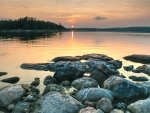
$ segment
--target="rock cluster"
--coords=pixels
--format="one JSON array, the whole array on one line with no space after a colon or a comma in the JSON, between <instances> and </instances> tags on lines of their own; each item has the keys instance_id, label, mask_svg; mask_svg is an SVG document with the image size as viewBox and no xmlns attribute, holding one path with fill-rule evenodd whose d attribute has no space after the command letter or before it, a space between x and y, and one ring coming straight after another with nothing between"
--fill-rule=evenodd
<instances>
[{"instance_id":1,"label":"rock cluster","mask_svg":"<svg viewBox=\"0 0 150 113\"><path fill-rule=\"evenodd\" d=\"M122 62L118 60L114 60L114 59L106 55L100 54L88 54L81 56L74 56L76 57L71 56L57 57L53 59L53 62L49 63L27 64L22 64L21 68L25 69L29 69L49 71L55 71L53 76L47 75L42 83L46 86L42 93L37 87L40 83L40 78L35 78L35 80L29 85L24 84L20 85L11 85L7 87L0 89L0 108L0 112L4 112L3 109L7 110L8 112L17 113L131 113L149 113L150 109L149 110L150 98L147 97L150 95L150 82L141 83L137 83L137 84L126 79L121 76L118 70L122 67ZM140 68L133 69L133 66L127 66L123 68L127 71L132 71ZM142 68L148 74L148 64ZM89 73L89 76L85 76L84 73ZM134 80L139 78L133 76ZM85 60L85 62L81 62L81 60Z\"/></svg>"}]
</instances>

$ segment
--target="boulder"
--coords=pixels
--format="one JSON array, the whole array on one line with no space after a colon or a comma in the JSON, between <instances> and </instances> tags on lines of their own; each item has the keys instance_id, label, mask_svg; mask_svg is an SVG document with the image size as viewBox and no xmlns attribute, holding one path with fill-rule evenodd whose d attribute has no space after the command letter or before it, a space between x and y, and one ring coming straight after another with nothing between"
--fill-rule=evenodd
<instances>
[{"instance_id":1,"label":"boulder","mask_svg":"<svg viewBox=\"0 0 150 113\"><path fill-rule=\"evenodd\" d=\"M40 90L34 86L30 86L30 91L33 93L40 94Z\"/></svg>"},{"instance_id":2,"label":"boulder","mask_svg":"<svg viewBox=\"0 0 150 113\"><path fill-rule=\"evenodd\" d=\"M116 60L110 60L112 61L107 61L108 64L112 64L118 69L120 69L122 66L122 61Z\"/></svg>"},{"instance_id":3,"label":"boulder","mask_svg":"<svg viewBox=\"0 0 150 113\"><path fill-rule=\"evenodd\" d=\"M0 90L0 107L5 107L13 102L18 100L25 94L25 90L20 86L22 85L10 85L12 86L8 86Z\"/></svg>"},{"instance_id":4,"label":"boulder","mask_svg":"<svg viewBox=\"0 0 150 113\"><path fill-rule=\"evenodd\" d=\"M10 83L14 84L18 82L20 79L19 77L9 77L11 78L2 79L1 81L3 82Z\"/></svg>"},{"instance_id":5,"label":"boulder","mask_svg":"<svg viewBox=\"0 0 150 113\"><path fill-rule=\"evenodd\" d=\"M19 104L18 102L12 112L13 113L25 113L25 110L30 108L30 103L26 102L19 102Z\"/></svg>"},{"instance_id":6,"label":"boulder","mask_svg":"<svg viewBox=\"0 0 150 113\"><path fill-rule=\"evenodd\" d=\"M82 58L83 60L96 59L103 61L110 61L114 59L106 55L102 54L97 54L93 53L91 54L86 54L82 56Z\"/></svg>"},{"instance_id":7,"label":"boulder","mask_svg":"<svg viewBox=\"0 0 150 113\"><path fill-rule=\"evenodd\" d=\"M118 103L115 105L113 105L114 107L120 110L125 112L127 108L127 105L126 104L121 102L122 103Z\"/></svg>"},{"instance_id":8,"label":"boulder","mask_svg":"<svg viewBox=\"0 0 150 113\"><path fill-rule=\"evenodd\" d=\"M46 76L43 83L44 85L53 84L59 84L59 83L56 79L51 76L47 75L49 76Z\"/></svg>"},{"instance_id":9,"label":"boulder","mask_svg":"<svg viewBox=\"0 0 150 113\"><path fill-rule=\"evenodd\" d=\"M78 112L81 113L99 113L97 110L92 107L87 107L82 109Z\"/></svg>"},{"instance_id":10,"label":"boulder","mask_svg":"<svg viewBox=\"0 0 150 113\"><path fill-rule=\"evenodd\" d=\"M148 81L148 79L144 76L137 77L135 76L130 76L128 77L134 81Z\"/></svg>"},{"instance_id":11,"label":"boulder","mask_svg":"<svg viewBox=\"0 0 150 113\"><path fill-rule=\"evenodd\" d=\"M88 60L90 61L83 63L88 67L87 71L90 72L95 71L93 70L99 69L97 68L101 65L103 65L108 66L106 67L110 69L114 70L112 69L117 70L116 66L110 63L105 62L107 61L93 60Z\"/></svg>"},{"instance_id":12,"label":"boulder","mask_svg":"<svg viewBox=\"0 0 150 113\"><path fill-rule=\"evenodd\" d=\"M146 87L150 90L150 81L144 81L146 82L141 82L135 83L140 85Z\"/></svg>"},{"instance_id":13,"label":"boulder","mask_svg":"<svg viewBox=\"0 0 150 113\"><path fill-rule=\"evenodd\" d=\"M134 55L125 56L124 59L127 60L140 63L146 63L146 64L150 63L150 55L145 55L133 54Z\"/></svg>"},{"instance_id":14,"label":"boulder","mask_svg":"<svg viewBox=\"0 0 150 113\"><path fill-rule=\"evenodd\" d=\"M0 77L6 75L8 73L6 72L0 72Z\"/></svg>"},{"instance_id":15,"label":"boulder","mask_svg":"<svg viewBox=\"0 0 150 113\"><path fill-rule=\"evenodd\" d=\"M114 97L112 92L106 89L100 88L85 88L81 90L76 93L76 99L84 103L86 101L97 102L101 99L105 97L106 98L110 99L112 101Z\"/></svg>"},{"instance_id":16,"label":"boulder","mask_svg":"<svg viewBox=\"0 0 150 113\"><path fill-rule=\"evenodd\" d=\"M60 93L65 93L65 89L61 86L56 84L50 84L46 86L44 90L42 95L44 95L50 92L55 91L59 92Z\"/></svg>"},{"instance_id":17,"label":"boulder","mask_svg":"<svg viewBox=\"0 0 150 113\"><path fill-rule=\"evenodd\" d=\"M108 78L105 74L98 70L96 70L92 72L89 77L95 79L98 83L101 87L103 83L107 78Z\"/></svg>"},{"instance_id":18,"label":"boulder","mask_svg":"<svg viewBox=\"0 0 150 113\"><path fill-rule=\"evenodd\" d=\"M57 57L52 60L53 62L66 61L80 61L81 60L81 56L59 56L61 57Z\"/></svg>"},{"instance_id":19,"label":"boulder","mask_svg":"<svg viewBox=\"0 0 150 113\"><path fill-rule=\"evenodd\" d=\"M38 112L43 113L78 113L80 110L81 109L84 107L81 103L72 97L68 95L64 95L57 92L51 92L49 93L48 93L39 99L36 103L36 108L34 112L35 113L40 113Z\"/></svg>"},{"instance_id":20,"label":"boulder","mask_svg":"<svg viewBox=\"0 0 150 113\"><path fill-rule=\"evenodd\" d=\"M119 74L119 71L115 69L110 68L110 66L103 64L101 64L97 69L102 72L108 77L110 76Z\"/></svg>"},{"instance_id":21,"label":"boulder","mask_svg":"<svg viewBox=\"0 0 150 113\"><path fill-rule=\"evenodd\" d=\"M150 106L149 108L150 102L150 98L148 98L144 100L135 101L137 102L131 104L127 107L128 111L131 111L133 113L149 113L150 111Z\"/></svg>"},{"instance_id":22,"label":"boulder","mask_svg":"<svg viewBox=\"0 0 150 113\"><path fill-rule=\"evenodd\" d=\"M72 81L78 78L82 77L85 72L81 70L77 67L70 67L66 68L60 69L55 72L53 77L60 82L65 81L65 80Z\"/></svg>"},{"instance_id":23,"label":"boulder","mask_svg":"<svg viewBox=\"0 0 150 113\"><path fill-rule=\"evenodd\" d=\"M84 88L97 87L98 87L98 84L96 80L92 78L87 77L83 77L78 79L77 79L73 81L71 85L78 90L80 90Z\"/></svg>"},{"instance_id":24,"label":"boulder","mask_svg":"<svg viewBox=\"0 0 150 113\"><path fill-rule=\"evenodd\" d=\"M109 90L113 92L115 97L119 99L127 99L129 100L133 98L134 96L134 99L139 100L140 97L146 98L150 93L150 91L145 87L143 87L132 82L118 76L113 76L109 77L109 78L105 80L104 84L104 88ZM137 97L139 98L136 98Z\"/></svg>"},{"instance_id":25,"label":"boulder","mask_svg":"<svg viewBox=\"0 0 150 113\"><path fill-rule=\"evenodd\" d=\"M39 99L39 96L35 94L30 94L22 101L27 102L33 102Z\"/></svg>"},{"instance_id":26,"label":"boulder","mask_svg":"<svg viewBox=\"0 0 150 113\"><path fill-rule=\"evenodd\" d=\"M138 73L144 73L149 75L150 77L150 64L148 64L140 66L133 70L133 72Z\"/></svg>"},{"instance_id":27,"label":"boulder","mask_svg":"<svg viewBox=\"0 0 150 113\"><path fill-rule=\"evenodd\" d=\"M110 113L125 113L121 110L117 109L113 109L113 111L112 109Z\"/></svg>"},{"instance_id":28,"label":"boulder","mask_svg":"<svg viewBox=\"0 0 150 113\"><path fill-rule=\"evenodd\" d=\"M53 63L49 63L48 65L48 69L51 71L56 71L62 69L66 69L71 67L75 67L80 69L82 71L86 71L86 65L79 61L58 61L60 62Z\"/></svg>"},{"instance_id":29,"label":"boulder","mask_svg":"<svg viewBox=\"0 0 150 113\"><path fill-rule=\"evenodd\" d=\"M36 64L32 63L23 63L20 67L20 68L30 70L35 70L48 71L48 64L50 63L34 63Z\"/></svg>"},{"instance_id":30,"label":"boulder","mask_svg":"<svg viewBox=\"0 0 150 113\"><path fill-rule=\"evenodd\" d=\"M95 108L96 107L96 103L98 102L95 102L85 101L84 105L86 105L86 106Z\"/></svg>"},{"instance_id":31,"label":"boulder","mask_svg":"<svg viewBox=\"0 0 150 113\"><path fill-rule=\"evenodd\" d=\"M102 98L102 99L98 101L96 105L96 109L100 109L104 112L108 113L113 109L112 102L107 98Z\"/></svg>"},{"instance_id":32,"label":"boulder","mask_svg":"<svg viewBox=\"0 0 150 113\"><path fill-rule=\"evenodd\" d=\"M134 66L132 65L128 65L130 66L126 66L122 67L124 68L124 70L128 71L132 71L134 68Z\"/></svg>"}]
</instances>

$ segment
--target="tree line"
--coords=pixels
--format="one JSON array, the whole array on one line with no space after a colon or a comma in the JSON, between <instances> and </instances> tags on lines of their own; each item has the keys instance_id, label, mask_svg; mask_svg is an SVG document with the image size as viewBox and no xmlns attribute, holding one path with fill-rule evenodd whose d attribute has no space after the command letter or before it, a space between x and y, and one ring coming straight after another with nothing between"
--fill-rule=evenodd
<instances>
[{"instance_id":1,"label":"tree line","mask_svg":"<svg viewBox=\"0 0 150 113\"><path fill-rule=\"evenodd\" d=\"M59 23L60 24L56 24L54 23L49 21L39 20L35 18L31 17L27 17L26 15L26 17L13 20L9 19L6 20L2 19L0 21L0 30L18 30L16 29L25 30L54 30L63 29L67 29Z\"/></svg>"}]
</instances>

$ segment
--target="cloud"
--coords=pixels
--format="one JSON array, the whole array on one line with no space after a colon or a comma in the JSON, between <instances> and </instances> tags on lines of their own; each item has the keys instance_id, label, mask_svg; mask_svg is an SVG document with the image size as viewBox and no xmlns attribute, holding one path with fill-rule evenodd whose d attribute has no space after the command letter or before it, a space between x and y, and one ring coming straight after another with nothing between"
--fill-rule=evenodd
<instances>
[{"instance_id":1,"label":"cloud","mask_svg":"<svg viewBox=\"0 0 150 113\"><path fill-rule=\"evenodd\" d=\"M96 20L100 20L107 19L107 17L106 17L97 16L92 19Z\"/></svg>"}]
</instances>

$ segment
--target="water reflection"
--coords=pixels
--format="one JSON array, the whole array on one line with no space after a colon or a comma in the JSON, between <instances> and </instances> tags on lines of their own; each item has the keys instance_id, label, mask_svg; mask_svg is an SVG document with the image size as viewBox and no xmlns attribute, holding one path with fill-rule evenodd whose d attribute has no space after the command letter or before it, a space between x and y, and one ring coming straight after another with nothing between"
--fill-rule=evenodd
<instances>
[{"instance_id":1,"label":"water reflection","mask_svg":"<svg viewBox=\"0 0 150 113\"><path fill-rule=\"evenodd\" d=\"M44 31L46 32L41 31L43 32L0 32L0 39L4 39L2 40L5 41L9 39L13 39L16 38L20 40L21 41L35 40L39 38L45 38L49 37L50 38L55 35L54 33L50 32L48 32ZM60 34L61 36L61 33Z\"/></svg>"}]
</instances>

